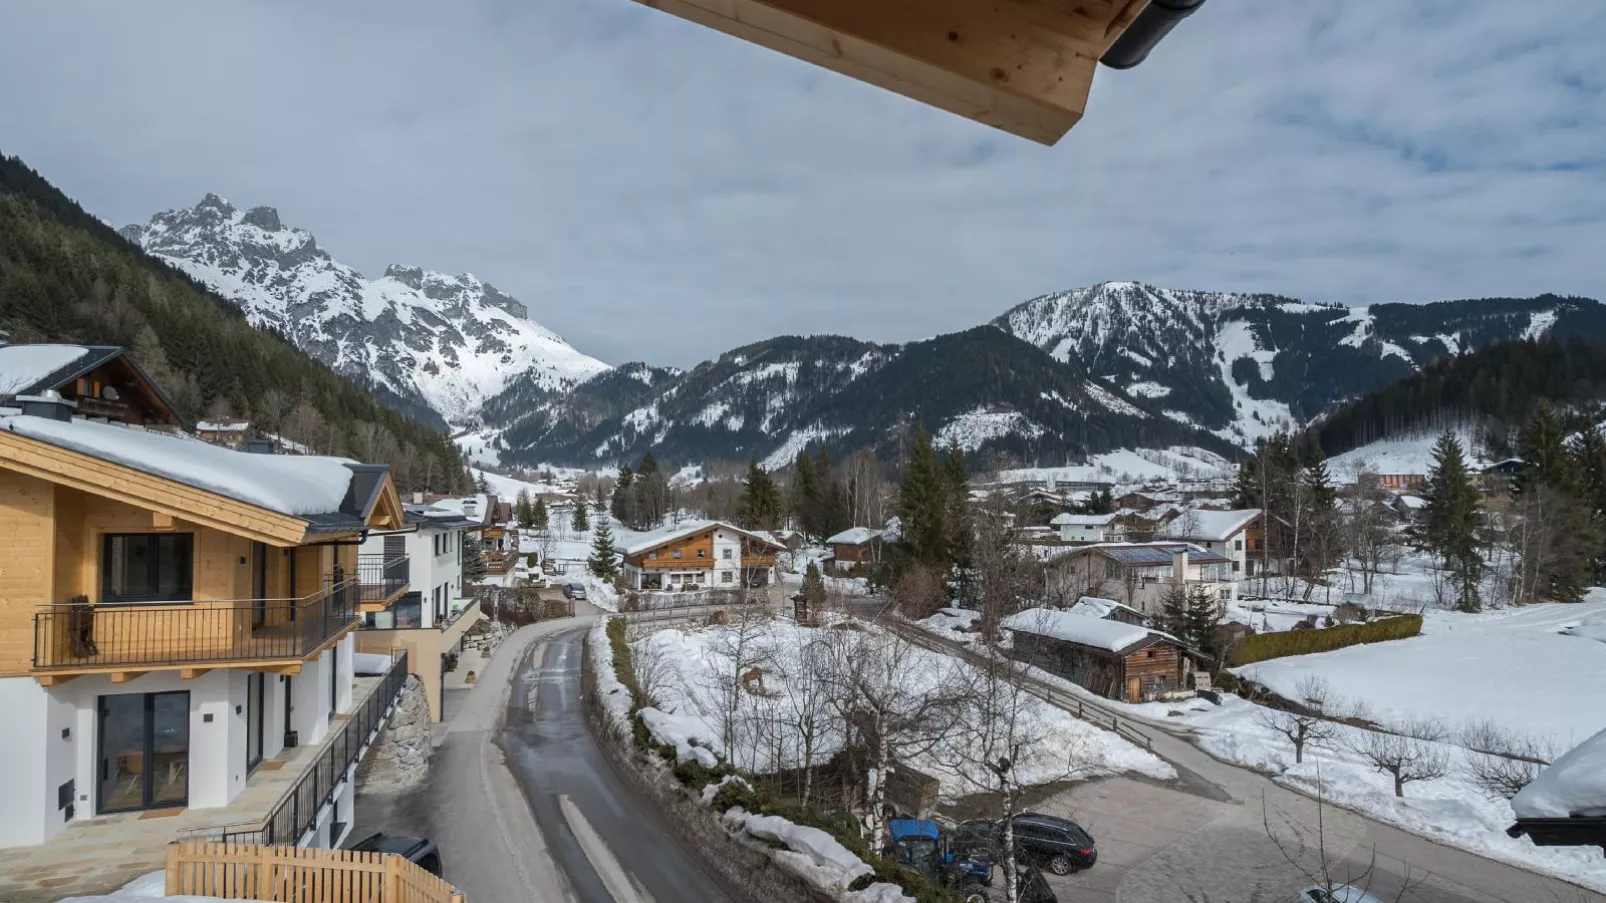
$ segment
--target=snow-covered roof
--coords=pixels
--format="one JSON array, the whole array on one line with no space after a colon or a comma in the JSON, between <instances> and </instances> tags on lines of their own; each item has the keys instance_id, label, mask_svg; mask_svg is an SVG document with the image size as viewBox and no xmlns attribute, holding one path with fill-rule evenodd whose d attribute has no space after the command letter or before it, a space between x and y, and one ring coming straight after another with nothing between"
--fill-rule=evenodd
<instances>
[{"instance_id":1,"label":"snow-covered roof","mask_svg":"<svg viewBox=\"0 0 1606 903\"><path fill-rule=\"evenodd\" d=\"M641 535L634 543L623 549L622 554L627 556L640 554L674 541L695 535L713 528L725 529L783 550L785 546L762 534L740 528L723 521L699 520L662 528Z\"/></svg>"},{"instance_id":2,"label":"snow-covered roof","mask_svg":"<svg viewBox=\"0 0 1606 903\"><path fill-rule=\"evenodd\" d=\"M1413 510L1419 510L1425 508L1428 504L1427 500L1419 496L1410 494L1402 494L1397 497L1401 504L1407 508Z\"/></svg>"},{"instance_id":3,"label":"snow-covered roof","mask_svg":"<svg viewBox=\"0 0 1606 903\"><path fill-rule=\"evenodd\" d=\"M80 345L44 343L40 344L12 344L0 345L0 394L19 394L34 390L40 381L79 360L89 353L89 349Z\"/></svg>"},{"instance_id":4,"label":"snow-covered roof","mask_svg":"<svg viewBox=\"0 0 1606 903\"><path fill-rule=\"evenodd\" d=\"M466 520L478 524L489 523L492 513L489 509L488 498L485 493L467 497L438 499L421 512L428 518L454 518ZM469 513L470 502L473 506L472 513Z\"/></svg>"},{"instance_id":5,"label":"snow-covered roof","mask_svg":"<svg viewBox=\"0 0 1606 903\"><path fill-rule=\"evenodd\" d=\"M1591 737L1553 762L1512 799L1511 805L1518 818L1564 818L1574 816L1606 816L1606 730Z\"/></svg>"},{"instance_id":6,"label":"snow-covered roof","mask_svg":"<svg viewBox=\"0 0 1606 903\"><path fill-rule=\"evenodd\" d=\"M1143 566L1163 566L1172 564L1174 554L1179 551L1187 551L1190 564L1199 565L1225 563L1228 559L1218 554L1209 552L1191 543L1179 541L1145 543L1123 542L1112 542L1096 543L1074 547L1060 555L1056 560L1094 553L1101 554L1124 564Z\"/></svg>"},{"instance_id":7,"label":"snow-covered roof","mask_svg":"<svg viewBox=\"0 0 1606 903\"><path fill-rule=\"evenodd\" d=\"M1068 613L1076 615L1098 618L1107 618L1114 612L1118 610L1125 610L1141 616L1142 612L1137 609L1114 600L1100 597L1082 596L1078 601L1067 609Z\"/></svg>"},{"instance_id":8,"label":"snow-covered roof","mask_svg":"<svg viewBox=\"0 0 1606 903\"><path fill-rule=\"evenodd\" d=\"M1261 509L1241 509L1228 511L1196 510L1185 513L1171 524L1167 531L1168 535L1183 539L1213 541L1225 541L1242 530L1261 513Z\"/></svg>"},{"instance_id":9,"label":"snow-covered roof","mask_svg":"<svg viewBox=\"0 0 1606 903\"><path fill-rule=\"evenodd\" d=\"M854 527L838 533L826 539L827 544L838 544L861 545L881 536L882 531L864 527Z\"/></svg>"},{"instance_id":10,"label":"snow-covered roof","mask_svg":"<svg viewBox=\"0 0 1606 903\"><path fill-rule=\"evenodd\" d=\"M244 432L250 427L250 420L240 420L204 421L197 421L196 426L197 432Z\"/></svg>"},{"instance_id":11,"label":"snow-covered roof","mask_svg":"<svg viewBox=\"0 0 1606 903\"><path fill-rule=\"evenodd\" d=\"M1067 512L1056 515L1049 523L1054 526L1107 526L1112 522L1115 516L1114 514L1075 514Z\"/></svg>"},{"instance_id":12,"label":"snow-covered roof","mask_svg":"<svg viewBox=\"0 0 1606 903\"><path fill-rule=\"evenodd\" d=\"M66 422L35 416L18 414L0 417L0 428L44 442L291 516L338 513L354 474L350 459L315 456L286 456L255 454L219 447L190 438L79 419Z\"/></svg>"},{"instance_id":13,"label":"snow-covered roof","mask_svg":"<svg viewBox=\"0 0 1606 903\"><path fill-rule=\"evenodd\" d=\"M1055 609L1041 607L1024 610L1000 620L1000 626L1009 630L1045 636L1115 652L1119 652L1158 634L1143 627Z\"/></svg>"}]
</instances>

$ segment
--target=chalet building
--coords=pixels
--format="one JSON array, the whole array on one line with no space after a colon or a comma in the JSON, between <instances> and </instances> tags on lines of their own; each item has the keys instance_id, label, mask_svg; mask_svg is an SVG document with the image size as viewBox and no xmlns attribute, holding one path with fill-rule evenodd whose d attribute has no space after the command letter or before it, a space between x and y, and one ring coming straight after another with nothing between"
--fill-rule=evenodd
<instances>
[{"instance_id":1,"label":"chalet building","mask_svg":"<svg viewBox=\"0 0 1606 903\"><path fill-rule=\"evenodd\" d=\"M369 532L359 548L363 562L381 562L385 606L369 606L365 598L363 619L356 638L358 651L378 653L406 652L410 673L418 677L424 689L432 721L441 721L446 658L460 652L464 635L481 617L478 600L463 579L463 550L466 537L483 527L482 521L465 516L478 510L475 498L433 504L406 504L402 529Z\"/></svg>"},{"instance_id":2,"label":"chalet building","mask_svg":"<svg viewBox=\"0 0 1606 903\"><path fill-rule=\"evenodd\" d=\"M999 625L1014 635L1011 656L1057 674L1105 698L1135 703L1155 700L1169 694L1188 692L1192 667L1184 646L1171 636L1137 625L1048 608L1033 608L1005 617Z\"/></svg>"},{"instance_id":3,"label":"chalet building","mask_svg":"<svg viewBox=\"0 0 1606 903\"><path fill-rule=\"evenodd\" d=\"M1063 598L1090 596L1116 599L1148 616L1159 615L1168 592L1179 586L1186 590L1201 587L1224 606L1236 594L1236 585L1230 572L1231 560L1222 554L1207 552L1199 546L1178 541L1143 543L1101 543L1073 548L1046 561L1047 579L1051 593Z\"/></svg>"},{"instance_id":4,"label":"chalet building","mask_svg":"<svg viewBox=\"0 0 1606 903\"><path fill-rule=\"evenodd\" d=\"M1378 489L1389 492L1400 493L1417 493L1421 491L1426 480L1425 474L1409 473L1376 474L1376 485Z\"/></svg>"},{"instance_id":5,"label":"chalet building","mask_svg":"<svg viewBox=\"0 0 1606 903\"><path fill-rule=\"evenodd\" d=\"M1480 489L1484 494L1494 496L1507 496L1511 495L1516 477L1524 462L1519 458L1512 457L1490 464L1478 472L1476 479Z\"/></svg>"},{"instance_id":6,"label":"chalet building","mask_svg":"<svg viewBox=\"0 0 1606 903\"><path fill-rule=\"evenodd\" d=\"M0 405L18 406L24 399L50 394L71 404L75 415L87 419L152 427L180 427L181 419L170 401L121 347L45 343L39 344L8 344L0 339Z\"/></svg>"},{"instance_id":7,"label":"chalet building","mask_svg":"<svg viewBox=\"0 0 1606 903\"><path fill-rule=\"evenodd\" d=\"M826 563L829 570L836 572L845 572L861 565L879 561L884 531L863 527L854 527L827 538L826 544L832 552Z\"/></svg>"},{"instance_id":8,"label":"chalet building","mask_svg":"<svg viewBox=\"0 0 1606 903\"><path fill-rule=\"evenodd\" d=\"M701 590L727 590L767 586L772 582L777 553L785 551L785 546L763 534L742 529L721 521L699 521L647 533L623 551L623 581L631 589L655 591Z\"/></svg>"},{"instance_id":9,"label":"chalet building","mask_svg":"<svg viewBox=\"0 0 1606 903\"><path fill-rule=\"evenodd\" d=\"M1139 610L1111 599L1088 596L1083 596L1074 604L1065 610L1071 614L1111 620L1133 625L1146 626L1151 618Z\"/></svg>"},{"instance_id":10,"label":"chalet building","mask_svg":"<svg viewBox=\"0 0 1606 903\"><path fill-rule=\"evenodd\" d=\"M1253 553L1258 552L1264 535L1262 513L1260 509L1244 509L1224 511L1190 509L1170 521L1161 533L1164 538L1189 542L1213 554L1218 554L1229 559L1231 579L1237 579L1254 575L1259 560Z\"/></svg>"},{"instance_id":11,"label":"chalet building","mask_svg":"<svg viewBox=\"0 0 1606 903\"><path fill-rule=\"evenodd\" d=\"M1063 542L1080 543L1094 543L1110 541L1118 541L1124 538L1124 531L1115 514L1077 514L1066 512L1057 515L1050 520L1050 526L1057 529L1058 539Z\"/></svg>"},{"instance_id":12,"label":"chalet building","mask_svg":"<svg viewBox=\"0 0 1606 903\"><path fill-rule=\"evenodd\" d=\"M251 426L250 420L241 419L199 420L195 426L195 435L203 441L236 449L244 448Z\"/></svg>"},{"instance_id":13,"label":"chalet building","mask_svg":"<svg viewBox=\"0 0 1606 903\"><path fill-rule=\"evenodd\" d=\"M43 844L64 831L105 833L108 850L116 850L119 821L160 809L173 832L254 821L278 843L336 845L352 830L352 780L358 760L399 687L388 659L384 678L356 677L354 632L362 608L383 609L406 585L369 586L357 542L366 531L399 529L405 516L387 468L335 458L249 454L142 427L174 421L168 404L129 359L86 349L100 364L70 363L86 375L24 384L61 395L16 396L0 413L0 707L8 725L0 744L0 847ZM271 788L317 769L322 783L292 811Z\"/></svg>"}]
</instances>

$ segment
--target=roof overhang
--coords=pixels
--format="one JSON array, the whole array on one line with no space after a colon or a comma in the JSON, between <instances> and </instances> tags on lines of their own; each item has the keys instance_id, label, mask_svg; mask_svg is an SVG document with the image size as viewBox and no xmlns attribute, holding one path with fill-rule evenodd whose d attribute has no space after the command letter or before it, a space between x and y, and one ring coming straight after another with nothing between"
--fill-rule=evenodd
<instances>
[{"instance_id":1,"label":"roof overhang","mask_svg":"<svg viewBox=\"0 0 1606 903\"><path fill-rule=\"evenodd\" d=\"M1132 66L1181 18L1199 4L1190 0L1181 3L1187 10L1177 15L1178 0L1154 0L1155 13L1145 9L1150 0L1003 0L985 4L972 0L637 0L643 4L1043 144L1055 144L1083 116L1097 63L1143 14L1157 27L1135 27L1132 41L1142 53L1119 54Z\"/></svg>"},{"instance_id":2,"label":"roof overhang","mask_svg":"<svg viewBox=\"0 0 1606 903\"><path fill-rule=\"evenodd\" d=\"M1505 833L1515 838L1526 834L1536 846L1598 846L1606 856L1606 816L1575 816L1568 818L1520 818Z\"/></svg>"}]
</instances>

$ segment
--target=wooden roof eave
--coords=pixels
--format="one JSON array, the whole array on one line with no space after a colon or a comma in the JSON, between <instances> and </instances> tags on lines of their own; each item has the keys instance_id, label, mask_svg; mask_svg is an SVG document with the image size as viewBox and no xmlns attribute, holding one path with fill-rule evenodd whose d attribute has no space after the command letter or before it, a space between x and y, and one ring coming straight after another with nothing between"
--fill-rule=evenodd
<instances>
[{"instance_id":1,"label":"wooden roof eave","mask_svg":"<svg viewBox=\"0 0 1606 903\"><path fill-rule=\"evenodd\" d=\"M648 6L1044 144L1053 144L1082 118L1098 58L1129 26L1147 0L1014 0L985 4L962 0L638 0Z\"/></svg>"},{"instance_id":2,"label":"wooden roof eave","mask_svg":"<svg viewBox=\"0 0 1606 903\"><path fill-rule=\"evenodd\" d=\"M88 455L6 431L0 431L0 467L90 494L276 546L299 546L307 540L307 521Z\"/></svg>"}]
</instances>

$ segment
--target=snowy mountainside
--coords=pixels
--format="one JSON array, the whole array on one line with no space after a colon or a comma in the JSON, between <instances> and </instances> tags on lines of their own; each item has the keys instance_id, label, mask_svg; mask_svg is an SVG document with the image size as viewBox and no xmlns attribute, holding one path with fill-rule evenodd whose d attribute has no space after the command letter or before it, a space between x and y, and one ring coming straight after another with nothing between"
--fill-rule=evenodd
<instances>
[{"instance_id":1,"label":"snowy mountainside","mask_svg":"<svg viewBox=\"0 0 1606 903\"><path fill-rule=\"evenodd\" d=\"M416 415L424 407L449 424L473 424L484 401L518 379L532 382L559 391L608 369L607 365L576 350L551 330L530 319L524 304L468 273L455 276L394 264L374 280L330 256L309 232L284 224L273 207L256 207L243 212L212 193L194 207L157 213L147 224L126 226L120 234L239 305L253 326L273 329L335 370L370 387L381 398Z\"/></svg>"},{"instance_id":2,"label":"snowy mountainside","mask_svg":"<svg viewBox=\"0 0 1606 903\"><path fill-rule=\"evenodd\" d=\"M560 393L514 389L484 406L487 426L499 433L491 442L503 464L555 462L598 465L632 462L649 449L662 461L742 460L752 456L771 470L789 465L800 451L822 446L835 458L865 447L895 458L919 423L941 444L956 444L978 465L1080 462L1088 454L1151 443L1232 449L1218 438L1160 415L1148 400L1094 379L998 329L978 328L903 345L881 345L839 336L784 336L735 349L685 372L656 371L639 364L624 365ZM470 441L483 446L486 436L474 433Z\"/></svg>"},{"instance_id":3,"label":"snowy mountainside","mask_svg":"<svg viewBox=\"0 0 1606 903\"><path fill-rule=\"evenodd\" d=\"M1407 376L1434 357L1461 354L1496 341L1551 335L1600 335L1606 325L1606 308L1593 300L1545 295L1528 299L1491 299L1353 307L1308 303L1276 295L1173 290L1133 282L1111 282L1033 298L995 319L992 324L1145 399L1178 423L1196 424L1237 445L1308 423L1333 405Z\"/></svg>"},{"instance_id":4,"label":"snowy mountainside","mask_svg":"<svg viewBox=\"0 0 1606 903\"><path fill-rule=\"evenodd\" d=\"M1329 473L1350 479L1360 472L1383 474L1426 474L1432 469L1434 450L1443 430L1424 429L1379 440L1349 450L1326 460ZM1454 430L1470 468L1483 468L1494 462L1484 448L1476 429L1466 426Z\"/></svg>"}]
</instances>

